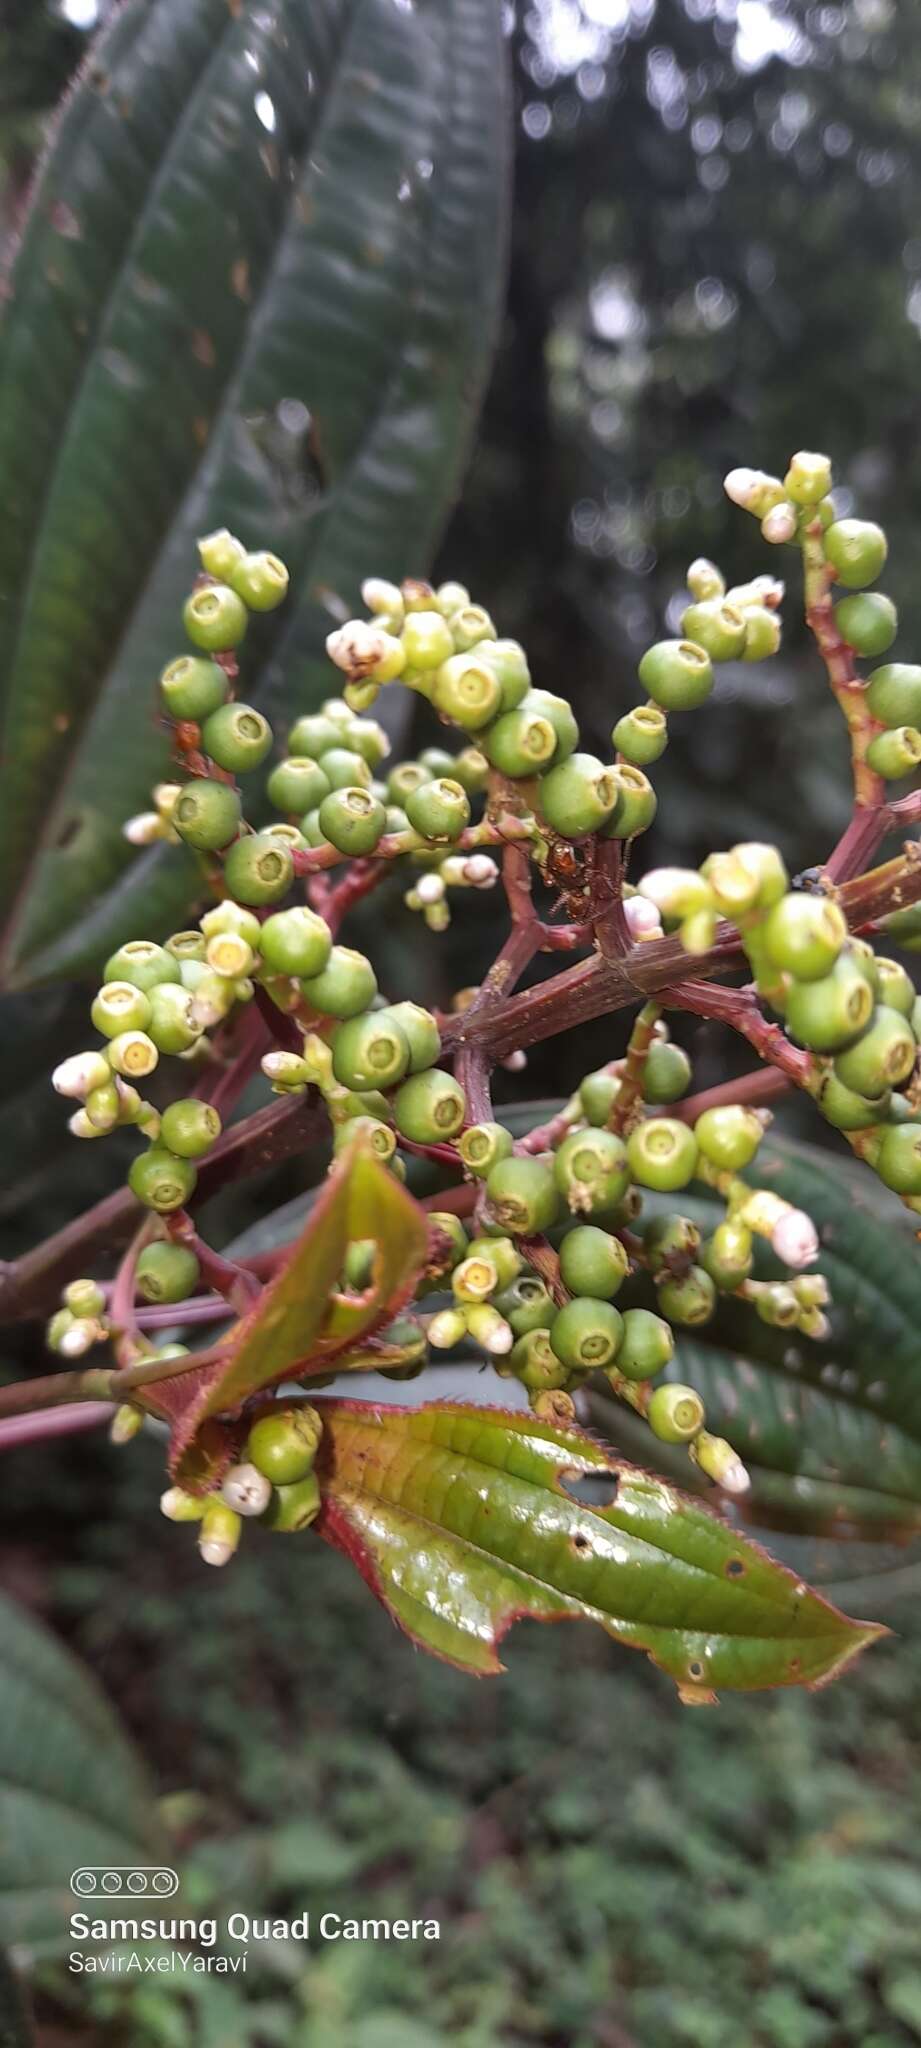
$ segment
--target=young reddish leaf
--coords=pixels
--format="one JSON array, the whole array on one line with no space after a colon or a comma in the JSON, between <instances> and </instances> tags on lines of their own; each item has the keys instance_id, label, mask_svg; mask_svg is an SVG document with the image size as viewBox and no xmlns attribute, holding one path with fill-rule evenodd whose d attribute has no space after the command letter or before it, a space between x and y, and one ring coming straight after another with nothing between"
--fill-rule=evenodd
<instances>
[{"instance_id":1,"label":"young reddish leaf","mask_svg":"<svg viewBox=\"0 0 921 2048\"><path fill-rule=\"evenodd\" d=\"M850 1620L709 1509L662 1480L616 1458L578 1428L560 1429L524 1414L444 1402L412 1410L321 1398L324 1432L318 1467L324 1499L318 1532L349 1555L393 1617L422 1648L481 1676L501 1670L496 1648L515 1619L593 1619L623 1644L644 1650L672 1678L687 1703L712 1703L719 1687L737 1689L823 1684L885 1629Z\"/></svg>"}]
</instances>

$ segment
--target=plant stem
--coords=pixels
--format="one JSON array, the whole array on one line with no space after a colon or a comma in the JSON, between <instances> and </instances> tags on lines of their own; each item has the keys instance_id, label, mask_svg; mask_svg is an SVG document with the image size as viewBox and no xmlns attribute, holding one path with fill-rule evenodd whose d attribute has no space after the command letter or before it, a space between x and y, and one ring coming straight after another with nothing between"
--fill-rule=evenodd
<instances>
[{"instance_id":1,"label":"plant stem","mask_svg":"<svg viewBox=\"0 0 921 2048\"><path fill-rule=\"evenodd\" d=\"M865 686L855 669L852 650L843 639L837 626L831 595L836 573L825 557L820 519L814 518L805 526L802 537L806 619L826 667L830 685L847 723L851 745L855 810L878 807L883 803L884 787L882 778L868 767L865 754L873 736L882 729L867 711Z\"/></svg>"}]
</instances>

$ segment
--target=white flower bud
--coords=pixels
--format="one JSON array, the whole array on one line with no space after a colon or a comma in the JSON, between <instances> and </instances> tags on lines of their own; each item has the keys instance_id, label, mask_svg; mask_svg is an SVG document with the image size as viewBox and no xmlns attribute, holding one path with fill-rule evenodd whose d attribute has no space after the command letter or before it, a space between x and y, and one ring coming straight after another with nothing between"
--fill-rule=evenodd
<instances>
[{"instance_id":1,"label":"white flower bud","mask_svg":"<svg viewBox=\"0 0 921 2048\"><path fill-rule=\"evenodd\" d=\"M158 813L167 820L171 819L176 804L182 793L183 785L175 782L164 782L155 786L152 792L153 801Z\"/></svg>"},{"instance_id":2,"label":"white flower bud","mask_svg":"<svg viewBox=\"0 0 921 2048\"><path fill-rule=\"evenodd\" d=\"M463 1314L459 1310L446 1309L436 1313L428 1324L427 1333L429 1344L437 1349L448 1349L460 1342L466 1332L466 1323Z\"/></svg>"},{"instance_id":3,"label":"white flower bud","mask_svg":"<svg viewBox=\"0 0 921 2048\"><path fill-rule=\"evenodd\" d=\"M692 1446L690 1455L699 1468L726 1492L736 1496L742 1495L750 1490L751 1482L747 1469L730 1444L725 1439L710 1435L708 1431L703 1431Z\"/></svg>"},{"instance_id":4,"label":"white flower bud","mask_svg":"<svg viewBox=\"0 0 921 2048\"><path fill-rule=\"evenodd\" d=\"M415 893L420 904L424 906L433 904L441 901L445 894L445 884L440 872L428 871L420 876L415 887Z\"/></svg>"},{"instance_id":5,"label":"white flower bud","mask_svg":"<svg viewBox=\"0 0 921 2048\"><path fill-rule=\"evenodd\" d=\"M81 1139L98 1139L106 1134L104 1130L93 1123L84 1109L79 1109L68 1121L68 1128L72 1136Z\"/></svg>"},{"instance_id":6,"label":"white flower bud","mask_svg":"<svg viewBox=\"0 0 921 2048\"><path fill-rule=\"evenodd\" d=\"M624 900L624 912L626 924L632 937L639 940L662 935L662 925L658 910L653 902L643 897L637 895Z\"/></svg>"},{"instance_id":7,"label":"white flower bud","mask_svg":"<svg viewBox=\"0 0 921 2048\"><path fill-rule=\"evenodd\" d=\"M353 619L329 634L326 640L326 649L331 659L351 680L358 681L370 676L387 654L390 637L375 623Z\"/></svg>"},{"instance_id":8,"label":"white flower bud","mask_svg":"<svg viewBox=\"0 0 921 2048\"><path fill-rule=\"evenodd\" d=\"M220 1491L223 1502L238 1514L245 1517L262 1515L269 1504L272 1492L271 1483L252 1463L244 1462L231 1467L225 1476Z\"/></svg>"},{"instance_id":9,"label":"white flower bud","mask_svg":"<svg viewBox=\"0 0 921 2048\"><path fill-rule=\"evenodd\" d=\"M103 1333L95 1320L81 1316L61 1335L57 1345L58 1354L68 1358L77 1358L87 1352L100 1338Z\"/></svg>"},{"instance_id":10,"label":"white flower bud","mask_svg":"<svg viewBox=\"0 0 921 2048\"><path fill-rule=\"evenodd\" d=\"M111 1070L105 1056L95 1051L89 1051L71 1056L55 1068L51 1076L53 1089L62 1096L81 1101L93 1090L108 1083L111 1078Z\"/></svg>"},{"instance_id":11,"label":"white flower bud","mask_svg":"<svg viewBox=\"0 0 921 2048\"><path fill-rule=\"evenodd\" d=\"M116 1410L109 1427L109 1440L113 1445L122 1446L132 1440L143 1428L145 1418L143 1410L130 1404L123 1404Z\"/></svg>"},{"instance_id":12,"label":"white flower bud","mask_svg":"<svg viewBox=\"0 0 921 2048\"><path fill-rule=\"evenodd\" d=\"M362 583L361 590L362 599L371 613L387 615L397 618L402 617L404 606L403 596L398 586L384 579L369 577Z\"/></svg>"},{"instance_id":13,"label":"white flower bud","mask_svg":"<svg viewBox=\"0 0 921 2048\"><path fill-rule=\"evenodd\" d=\"M761 522L761 532L764 539L771 544L784 544L792 541L796 534L797 524L796 512L793 506L785 502L774 506L765 514Z\"/></svg>"},{"instance_id":14,"label":"white flower bud","mask_svg":"<svg viewBox=\"0 0 921 2048\"><path fill-rule=\"evenodd\" d=\"M517 1073L525 1071L527 1067L527 1055L524 1050L519 1048L512 1051L501 1062L502 1067L508 1072Z\"/></svg>"},{"instance_id":15,"label":"white flower bud","mask_svg":"<svg viewBox=\"0 0 921 2048\"><path fill-rule=\"evenodd\" d=\"M206 1505L205 1500L189 1494L182 1487L174 1486L165 1491L161 1496L159 1505L162 1514L172 1521L179 1523L201 1520Z\"/></svg>"},{"instance_id":16,"label":"white flower bud","mask_svg":"<svg viewBox=\"0 0 921 2048\"><path fill-rule=\"evenodd\" d=\"M804 1211L789 1208L777 1221L771 1234L771 1245L777 1257L790 1267L796 1269L811 1264L819 1254L819 1243L814 1224Z\"/></svg>"},{"instance_id":17,"label":"white flower bud","mask_svg":"<svg viewBox=\"0 0 921 2048\"><path fill-rule=\"evenodd\" d=\"M478 889L488 889L494 887L498 879L499 869L496 861L486 854L476 853L467 857L463 864L464 868L464 878L469 885Z\"/></svg>"},{"instance_id":18,"label":"white flower bud","mask_svg":"<svg viewBox=\"0 0 921 2048\"><path fill-rule=\"evenodd\" d=\"M731 501L760 519L774 506L782 502L785 495L783 486L780 480L761 471L749 468L742 467L731 470L724 479L724 490Z\"/></svg>"},{"instance_id":19,"label":"white flower bud","mask_svg":"<svg viewBox=\"0 0 921 2048\"><path fill-rule=\"evenodd\" d=\"M166 836L164 821L156 812L144 812L128 818L122 826L122 836L133 846L147 846L163 840Z\"/></svg>"}]
</instances>

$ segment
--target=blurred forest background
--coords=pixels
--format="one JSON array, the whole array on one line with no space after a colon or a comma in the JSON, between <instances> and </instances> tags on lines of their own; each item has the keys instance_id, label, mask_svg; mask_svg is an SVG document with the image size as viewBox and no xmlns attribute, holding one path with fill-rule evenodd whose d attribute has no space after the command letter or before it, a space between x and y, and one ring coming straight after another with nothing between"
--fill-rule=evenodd
<instances>
[{"instance_id":1,"label":"blurred forest background","mask_svg":"<svg viewBox=\"0 0 921 2048\"><path fill-rule=\"evenodd\" d=\"M128 1478L104 1446L28 1453L4 1466L5 1585L53 1620L100 1674L145 1750L204 1907L229 1883L250 1911L359 1900L362 1912L441 1910L446 1939L422 1967L410 1950L328 1948L308 1964L292 1954L244 1989L78 1991L50 1966L41 2003L44 2048L272 2048L428 2048L439 2040L593 2048L897 2048L921 2038L921 1876L917 1860L919 1642L882 1649L823 1700L759 1701L687 1717L643 1667L557 1631L523 1633L509 1648L512 1678L485 1689L414 1659L331 1554L264 1563L257 1543L218 1589L206 1584L150 1512L155 1455L141 1452ZM529 649L537 680L576 699L588 746L603 747L647 640L677 618L687 560L704 551L738 579L778 562L721 493L722 473L737 462L776 470L798 445L829 449L839 478L838 504L885 522L906 659L921 649L921 413L921 3L910 0L803 6L748 0L520 0L505 6L516 102L516 188L508 311L472 470L439 557ZM723 672L707 717L680 721L658 780L662 821L649 855L694 859L740 835L776 838L794 870L821 856L847 815L846 749L801 630L794 563L784 649L777 661ZM0 13L0 238L12 239L46 122L108 0L4 0ZM459 917L441 956L444 976L472 982L482 964ZM5 1217L16 1246L36 1233L20 1180ZM558 1049L535 1058L528 1093L559 1089ZM912 1633L911 1577L890 1587L891 1620ZM701 1032L694 1041L700 1085L715 1077L716 1046ZM615 1052L598 1030L578 1067ZM64 1173L57 1198L66 1215L76 1185ZM416 931L395 934L405 970ZM44 997L52 1022L70 998Z\"/></svg>"}]
</instances>

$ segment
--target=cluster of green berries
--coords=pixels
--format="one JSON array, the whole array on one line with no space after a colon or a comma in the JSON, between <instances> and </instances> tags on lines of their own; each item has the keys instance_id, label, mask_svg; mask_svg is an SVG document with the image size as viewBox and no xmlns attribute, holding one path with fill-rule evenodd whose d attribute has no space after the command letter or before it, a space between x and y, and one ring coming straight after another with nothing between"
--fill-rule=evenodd
<instances>
[{"instance_id":1,"label":"cluster of green berries","mask_svg":"<svg viewBox=\"0 0 921 2048\"><path fill-rule=\"evenodd\" d=\"M203 1561L216 1568L227 1564L238 1549L245 1519L256 1519L275 1533L296 1533L310 1526L321 1510L321 1490L314 1466L322 1437L322 1421L317 1409L303 1401L291 1406L274 1402L252 1421L239 1459L225 1472L220 1488L201 1496L177 1486L170 1487L161 1498L161 1510L171 1521L197 1524L199 1550Z\"/></svg>"}]
</instances>

